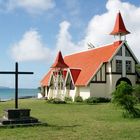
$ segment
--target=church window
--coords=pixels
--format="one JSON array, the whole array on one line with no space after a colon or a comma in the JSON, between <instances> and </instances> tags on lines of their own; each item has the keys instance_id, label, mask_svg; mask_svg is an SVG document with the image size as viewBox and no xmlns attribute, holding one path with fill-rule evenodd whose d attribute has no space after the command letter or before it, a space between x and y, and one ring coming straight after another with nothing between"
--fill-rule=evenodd
<instances>
[{"instance_id":1,"label":"church window","mask_svg":"<svg viewBox=\"0 0 140 140\"><path fill-rule=\"evenodd\" d=\"M121 73L122 71L122 60L116 60L116 72L117 72Z\"/></svg>"},{"instance_id":2,"label":"church window","mask_svg":"<svg viewBox=\"0 0 140 140\"><path fill-rule=\"evenodd\" d=\"M116 55L118 56L122 56L122 49L121 47Z\"/></svg>"},{"instance_id":3,"label":"church window","mask_svg":"<svg viewBox=\"0 0 140 140\"><path fill-rule=\"evenodd\" d=\"M131 67L132 69L131 65L131 61L126 61L126 73L131 73L132 72Z\"/></svg>"}]
</instances>

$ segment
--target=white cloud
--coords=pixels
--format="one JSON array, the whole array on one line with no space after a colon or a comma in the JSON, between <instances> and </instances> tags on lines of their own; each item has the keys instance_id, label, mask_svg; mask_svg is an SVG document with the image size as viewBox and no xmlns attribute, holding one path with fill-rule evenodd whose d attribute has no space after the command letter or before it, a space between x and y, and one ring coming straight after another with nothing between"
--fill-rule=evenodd
<instances>
[{"instance_id":1,"label":"white cloud","mask_svg":"<svg viewBox=\"0 0 140 140\"><path fill-rule=\"evenodd\" d=\"M56 48L52 50L49 48L42 42L40 34L35 30L32 29L24 33L24 34L21 39L12 45L11 48L10 52L12 56L12 58L16 60L17 61L25 61L48 60L55 57L59 50L61 50L63 54L64 55L78 51L79 47L77 44L75 44L72 42L70 32L69 34L68 30L70 26L70 23L66 21L62 21L64 22L60 23L60 29L58 35L57 34Z\"/></svg>"},{"instance_id":2,"label":"white cloud","mask_svg":"<svg viewBox=\"0 0 140 140\"><path fill-rule=\"evenodd\" d=\"M8 10L13 10L19 8L21 8L28 12L28 13L33 14L39 14L43 12L43 11L47 11L49 9L53 8L55 5L54 0L10 0L4 1L6 0L2 0L2 2L0 2L1 7L2 6L1 8L4 8L5 7L7 11ZM4 9L2 9L4 10L6 10Z\"/></svg>"},{"instance_id":3,"label":"white cloud","mask_svg":"<svg viewBox=\"0 0 140 140\"><path fill-rule=\"evenodd\" d=\"M70 23L68 21L65 21L61 22L59 26L60 26L60 28L58 36L57 35L56 49L57 53L60 49L61 50L63 54L68 54L73 52L78 51L79 47L78 45L72 42L72 38L69 32Z\"/></svg>"},{"instance_id":4,"label":"white cloud","mask_svg":"<svg viewBox=\"0 0 140 140\"><path fill-rule=\"evenodd\" d=\"M12 57L17 61L26 61L41 60L48 59L50 55L50 51L42 42L41 37L37 31L32 29L25 33L21 39L22 40L20 40L16 43L12 45L11 50Z\"/></svg>"},{"instance_id":5,"label":"white cloud","mask_svg":"<svg viewBox=\"0 0 140 140\"><path fill-rule=\"evenodd\" d=\"M57 52L61 50L63 55L64 55L78 51L80 51L88 48L87 43L91 42L93 45L97 46L105 44L112 43L114 40L113 36L109 35L109 34L112 30L114 26L115 21L117 12L120 10L126 26L126 28L132 33L126 37L129 45L139 59L140 59L140 54L139 56L140 49L139 45L140 27L140 7L135 6L127 2L122 2L119 0L108 0L107 4L106 2L106 7L107 11L104 13L100 15L96 15L92 17L92 18L89 22L87 28L85 29L86 31L85 37L78 42L77 43L73 42L72 37L69 31L70 25L69 21L64 21L60 23L60 27L58 35L57 34L56 48L53 50L45 48L42 42L41 41L40 37L36 31L33 31L34 33L31 31L27 32L19 42L15 44L13 48L13 52L14 56L23 60L30 60L31 55L30 57L29 49L38 50L39 51L34 51L39 53L41 55L34 55L34 60L39 58L40 56L42 60L43 59L47 59L45 54L49 52L54 52L50 54L52 55L51 56L55 57ZM29 57L25 57L24 52L25 54L25 50ZM19 55L18 51L19 52L23 55ZM36 47L33 49L33 45L34 46ZM25 49L25 47L28 48L28 49ZM20 57L23 56L23 58Z\"/></svg>"},{"instance_id":6,"label":"white cloud","mask_svg":"<svg viewBox=\"0 0 140 140\"><path fill-rule=\"evenodd\" d=\"M97 15L93 16L91 20L90 20L86 29L86 33L84 38L77 43L75 43L72 41L72 37L69 31L70 25L71 24L67 21L62 21L64 22L60 23L60 30L58 36L57 35L56 51L61 50L63 54L68 54L73 52L78 51L84 50L88 48L87 43L91 43L95 46L97 47L103 45L111 43L114 41L114 37L108 34L110 34L110 33L113 29L118 11L122 12L121 13L126 27L131 33L130 35L127 35L127 40L129 45L139 59L140 59L140 54L139 56L140 49L139 44L139 40L138 36L140 36L140 11L140 7L137 7L127 2L123 2L119 0L108 0L107 4L106 2L106 7L107 11L104 13L100 15Z\"/></svg>"},{"instance_id":7,"label":"white cloud","mask_svg":"<svg viewBox=\"0 0 140 140\"><path fill-rule=\"evenodd\" d=\"M109 34L113 29L116 17L116 15L120 9L126 28L132 33L129 35L127 35L127 40L129 45L139 59L140 59L140 54L139 56L140 49L139 44L139 40L138 36L140 35L140 13L140 7L132 5L132 4L127 2L123 2L119 0L108 0L107 4L106 2L106 7L107 11L104 13L100 15L95 15L89 22L88 26L86 30L86 34L84 39L83 40L84 43L90 42L97 46L104 44L112 43L114 40L113 36L109 35Z\"/></svg>"},{"instance_id":8,"label":"white cloud","mask_svg":"<svg viewBox=\"0 0 140 140\"><path fill-rule=\"evenodd\" d=\"M79 1L77 0L63 0L65 5L66 6L68 10L70 15L72 16L76 16L77 17L78 16L80 12Z\"/></svg>"}]
</instances>

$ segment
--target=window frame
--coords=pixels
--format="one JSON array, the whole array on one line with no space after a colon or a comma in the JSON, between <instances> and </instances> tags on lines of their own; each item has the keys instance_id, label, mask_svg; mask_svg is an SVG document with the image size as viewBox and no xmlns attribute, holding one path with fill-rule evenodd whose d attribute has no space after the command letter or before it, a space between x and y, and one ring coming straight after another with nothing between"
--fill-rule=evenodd
<instances>
[{"instance_id":1,"label":"window frame","mask_svg":"<svg viewBox=\"0 0 140 140\"><path fill-rule=\"evenodd\" d=\"M118 73L122 73L122 68L123 68L122 64L122 60L118 60L117 58L116 63L116 72Z\"/></svg>"},{"instance_id":2,"label":"window frame","mask_svg":"<svg viewBox=\"0 0 140 140\"><path fill-rule=\"evenodd\" d=\"M132 61L128 60L127 59L125 63L126 69L126 73L132 73Z\"/></svg>"}]
</instances>

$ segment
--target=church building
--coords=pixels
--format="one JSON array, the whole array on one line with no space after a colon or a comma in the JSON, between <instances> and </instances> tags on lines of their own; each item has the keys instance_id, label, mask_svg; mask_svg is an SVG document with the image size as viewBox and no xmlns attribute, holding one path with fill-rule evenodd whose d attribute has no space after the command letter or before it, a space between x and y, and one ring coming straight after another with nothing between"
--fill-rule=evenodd
<instances>
[{"instance_id":1,"label":"church building","mask_svg":"<svg viewBox=\"0 0 140 140\"><path fill-rule=\"evenodd\" d=\"M140 76L136 70L136 66L139 62L136 57L127 43L126 39L126 35L131 33L125 27L120 11L117 15L115 24L113 30L110 35L114 36L115 40L112 44L108 45L100 46L102 47L88 49L88 50L68 55L63 58L61 52L58 52L56 59L50 69L41 81L41 87L42 91L45 95L45 97L50 98L59 98L64 99L65 96L74 98L76 96L80 96L84 99L91 97L102 97L111 98L112 93L120 83L121 81L125 81L132 86L140 82Z\"/></svg>"}]
</instances>

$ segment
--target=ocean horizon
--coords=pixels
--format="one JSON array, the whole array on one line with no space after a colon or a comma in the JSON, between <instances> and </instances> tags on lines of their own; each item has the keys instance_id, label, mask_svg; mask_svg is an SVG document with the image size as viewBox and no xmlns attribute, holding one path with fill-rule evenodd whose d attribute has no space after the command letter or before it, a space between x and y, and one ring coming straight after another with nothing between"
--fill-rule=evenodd
<instances>
[{"instance_id":1,"label":"ocean horizon","mask_svg":"<svg viewBox=\"0 0 140 140\"><path fill-rule=\"evenodd\" d=\"M38 95L39 90L34 88L31 89L27 88L19 88L18 91L18 98L21 98L28 97L26 98L31 97L37 97L37 93ZM0 100L8 100L15 99L15 89L13 88L2 88L4 89L0 89Z\"/></svg>"}]
</instances>

